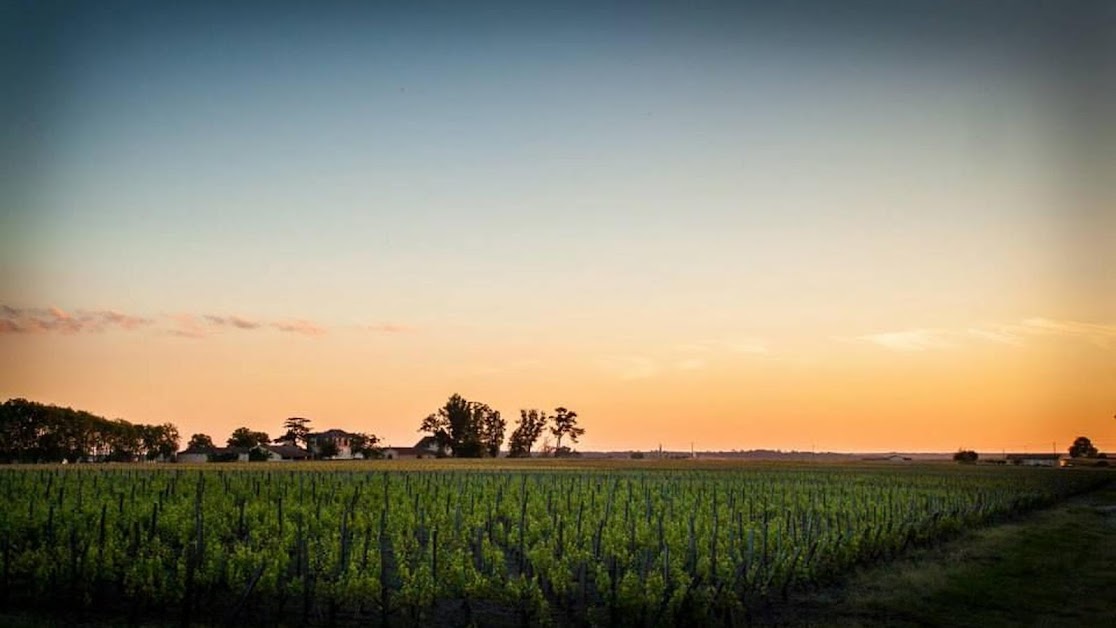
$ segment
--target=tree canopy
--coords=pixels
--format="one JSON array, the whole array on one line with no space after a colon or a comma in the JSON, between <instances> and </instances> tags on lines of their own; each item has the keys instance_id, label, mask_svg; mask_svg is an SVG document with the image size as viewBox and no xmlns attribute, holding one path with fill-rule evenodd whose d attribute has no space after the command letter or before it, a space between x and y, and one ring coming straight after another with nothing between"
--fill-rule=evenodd
<instances>
[{"instance_id":1,"label":"tree canopy","mask_svg":"<svg viewBox=\"0 0 1116 628\"><path fill-rule=\"evenodd\" d=\"M471 402L458 394L453 394L441 408L426 417L421 424L419 431L431 434L436 440L440 449L449 449L454 457L468 458L493 457L497 456L504 437L506 423L501 417L499 412L480 402Z\"/></svg>"},{"instance_id":2,"label":"tree canopy","mask_svg":"<svg viewBox=\"0 0 1116 628\"><path fill-rule=\"evenodd\" d=\"M562 442L564 436L571 442L575 444L584 433L585 429L577 426L578 413L563 407L557 407L553 419L553 426L550 431L556 437L555 454L557 456L571 452L568 447L563 449Z\"/></svg>"},{"instance_id":3,"label":"tree canopy","mask_svg":"<svg viewBox=\"0 0 1116 628\"><path fill-rule=\"evenodd\" d=\"M549 420L546 413L537 409L525 410L521 408L519 421L509 440L509 457L530 457L532 448L542 434Z\"/></svg>"},{"instance_id":4,"label":"tree canopy","mask_svg":"<svg viewBox=\"0 0 1116 628\"><path fill-rule=\"evenodd\" d=\"M192 448L203 449L211 449L215 447L211 436L203 433L199 433L191 436L187 446L188 449Z\"/></svg>"},{"instance_id":5,"label":"tree canopy","mask_svg":"<svg viewBox=\"0 0 1116 628\"><path fill-rule=\"evenodd\" d=\"M284 433L278 440L287 441L292 444L306 446L307 444L307 436L310 432L310 419L302 417L291 417L286 419L283 425Z\"/></svg>"},{"instance_id":6,"label":"tree canopy","mask_svg":"<svg viewBox=\"0 0 1116 628\"><path fill-rule=\"evenodd\" d=\"M156 425L134 424L122 419L110 420L85 411L34 402L20 398L13 398L0 405L0 462L70 462L100 460L133 461L139 458L155 459L161 456L170 457L177 450L179 435L176 427L169 423Z\"/></svg>"},{"instance_id":7,"label":"tree canopy","mask_svg":"<svg viewBox=\"0 0 1116 628\"><path fill-rule=\"evenodd\" d=\"M270 438L265 432L253 431L246 427L240 427L235 430L227 441L227 446L232 447L254 448L259 445L265 445L270 443Z\"/></svg>"},{"instance_id":8,"label":"tree canopy","mask_svg":"<svg viewBox=\"0 0 1116 628\"><path fill-rule=\"evenodd\" d=\"M1070 446L1069 451L1070 456L1074 458L1083 457L1096 457L1098 454L1098 449L1092 443L1090 439L1084 436L1080 436L1075 439L1074 443Z\"/></svg>"}]
</instances>

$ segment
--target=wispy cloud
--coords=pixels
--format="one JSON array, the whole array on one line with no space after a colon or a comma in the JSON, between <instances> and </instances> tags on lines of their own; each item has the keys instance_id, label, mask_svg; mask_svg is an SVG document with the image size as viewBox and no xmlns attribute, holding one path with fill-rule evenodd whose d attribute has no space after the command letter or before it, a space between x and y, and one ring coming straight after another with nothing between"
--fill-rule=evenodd
<instances>
[{"instance_id":1,"label":"wispy cloud","mask_svg":"<svg viewBox=\"0 0 1116 628\"><path fill-rule=\"evenodd\" d=\"M1038 335L1059 335L1080 338L1102 347L1111 347L1116 341L1116 324L1107 324L1091 323L1068 320L1055 320L1039 317L1026 319L1016 326L1010 327L1013 331Z\"/></svg>"},{"instance_id":2,"label":"wispy cloud","mask_svg":"<svg viewBox=\"0 0 1116 628\"><path fill-rule=\"evenodd\" d=\"M1058 320L1039 317L1026 319L1017 323L972 327L961 329L912 329L868 334L847 338L838 337L837 340L871 343L890 350L912 352L954 348L975 342L992 343L1018 347L1026 345L1028 337L1043 336L1058 336L1083 340L1104 348L1116 347L1116 325L1092 323L1068 320Z\"/></svg>"},{"instance_id":3,"label":"wispy cloud","mask_svg":"<svg viewBox=\"0 0 1116 628\"><path fill-rule=\"evenodd\" d=\"M948 338L948 334L939 330L915 329L909 330L868 334L855 337L854 340L868 342L894 351L923 351L950 347L955 345Z\"/></svg>"},{"instance_id":4,"label":"wispy cloud","mask_svg":"<svg viewBox=\"0 0 1116 628\"><path fill-rule=\"evenodd\" d=\"M130 331L152 324L153 320L145 317L129 315L113 310L81 310L69 312L54 306L46 308L19 308L5 305L0 307L0 334L27 334L55 332L65 334L90 333L98 333L114 329Z\"/></svg>"},{"instance_id":5,"label":"wispy cloud","mask_svg":"<svg viewBox=\"0 0 1116 628\"><path fill-rule=\"evenodd\" d=\"M706 360L699 358L687 358L677 361L674 367L678 370L685 371L695 371L704 369L707 365Z\"/></svg>"},{"instance_id":6,"label":"wispy cloud","mask_svg":"<svg viewBox=\"0 0 1116 628\"><path fill-rule=\"evenodd\" d=\"M198 314L185 312L151 317L129 314L114 310L80 310L68 311L55 306L24 308L0 304L0 335L57 333L66 335L112 331L133 331L149 327L158 333L185 338L202 339L224 331L251 331L269 327L279 331L319 337L328 331L323 325L304 319L296 319L273 322L234 315ZM408 329L401 325L392 325L383 332Z\"/></svg>"},{"instance_id":7,"label":"wispy cloud","mask_svg":"<svg viewBox=\"0 0 1116 628\"><path fill-rule=\"evenodd\" d=\"M302 319L293 320L273 323L272 326L280 331L311 336L318 336L326 334L326 329L310 321Z\"/></svg>"},{"instance_id":8,"label":"wispy cloud","mask_svg":"<svg viewBox=\"0 0 1116 628\"><path fill-rule=\"evenodd\" d=\"M251 320L237 316L227 316L205 315L205 320L214 325L218 326L233 327L246 330L257 329L264 324L258 321Z\"/></svg>"}]
</instances>

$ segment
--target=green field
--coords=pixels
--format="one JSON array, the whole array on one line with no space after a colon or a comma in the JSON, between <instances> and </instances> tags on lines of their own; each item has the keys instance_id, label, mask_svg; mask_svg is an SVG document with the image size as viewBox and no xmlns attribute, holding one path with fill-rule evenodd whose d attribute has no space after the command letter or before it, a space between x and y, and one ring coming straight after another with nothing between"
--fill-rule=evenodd
<instances>
[{"instance_id":1,"label":"green field","mask_svg":"<svg viewBox=\"0 0 1116 628\"><path fill-rule=\"evenodd\" d=\"M954 536L964 530L1053 503L1111 479L1101 471L979 467L941 464L907 466L705 463L517 462L386 461L361 463L84 467L9 467L0 471L0 547L4 610L65 613L84 618L113 617L148 623L201 623L449 625L597 624L602 625L738 625L762 619L793 593L837 582L854 567L885 561Z\"/></svg>"}]
</instances>

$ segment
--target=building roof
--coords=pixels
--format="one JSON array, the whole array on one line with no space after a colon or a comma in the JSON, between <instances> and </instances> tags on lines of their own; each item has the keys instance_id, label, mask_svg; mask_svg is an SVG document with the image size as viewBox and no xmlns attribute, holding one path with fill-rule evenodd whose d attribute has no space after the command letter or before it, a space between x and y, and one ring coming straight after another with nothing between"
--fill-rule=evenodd
<instances>
[{"instance_id":1,"label":"building roof","mask_svg":"<svg viewBox=\"0 0 1116 628\"><path fill-rule=\"evenodd\" d=\"M178 452L178 455L203 454L207 455L215 452L215 447L193 445L182 451Z\"/></svg>"},{"instance_id":2,"label":"building roof","mask_svg":"<svg viewBox=\"0 0 1116 628\"><path fill-rule=\"evenodd\" d=\"M266 445L266 449L283 457L290 458L306 458L310 457L310 453L302 448L292 445L283 444L279 445Z\"/></svg>"},{"instance_id":3,"label":"building roof","mask_svg":"<svg viewBox=\"0 0 1116 628\"><path fill-rule=\"evenodd\" d=\"M401 455L417 455L425 453L429 453L429 451L427 450L414 447L387 447L382 451L393 451Z\"/></svg>"},{"instance_id":4,"label":"building roof","mask_svg":"<svg viewBox=\"0 0 1116 628\"><path fill-rule=\"evenodd\" d=\"M306 435L306 439L329 438L351 438L357 435L338 429L330 429L323 432L315 433L310 433Z\"/></svg>"},{"instance_id":5,"label":"building roof","mask_svg":"<svg viewBox=\"0 0 1116 628\"><path fill-rule=\"evenodd\" d=\"M439 449L438 439L434 436L426 436L421 439L415 444L414 449L431 450L435 450Z\"/></svg>"}]
</instances>

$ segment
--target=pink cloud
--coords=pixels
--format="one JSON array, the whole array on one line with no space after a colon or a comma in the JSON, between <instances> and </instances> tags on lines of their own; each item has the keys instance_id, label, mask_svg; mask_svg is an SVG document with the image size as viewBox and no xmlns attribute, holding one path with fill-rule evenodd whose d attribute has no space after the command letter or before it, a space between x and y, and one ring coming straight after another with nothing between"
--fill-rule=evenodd
<instances>
[{"instance_id":1,"label":"pink cloud","mask_svg":"<svg viewBox=\"0 0 1116 628\"><path fill-rule=\"evenodd\" d=\"M213 325L222 326L227 326L245 330L256 329L262 326L261 322L256 321L237 316L227 316L205 315L204 318Z\"/></svg>"},{"instance_id":2,"label":"pink cloud","mask_svg":"<svg viewBox=\"0 0 1116 628\"><path fill-rule=\"evenodd\" d=\"M97 333L114 328L130 331L152 323L151 319L124 314L114 311L77 311L72 314L55 306L47 308L17 308L5 305L0 310L0 333L42 333L54 331L66 334L89 332Z\"/></svg>"},{"instance_id":3,"label":"pink cloud","mask_svg":"<svg viewBox=\"0 0 1116 628\"><path fill-rule=\"evenodd\" d=\"M301 334L313 336L318 336L326 333L325 329L309 321L301 319L273 323L274 327L281 331Z\"/></svg>"}]
</instances>

